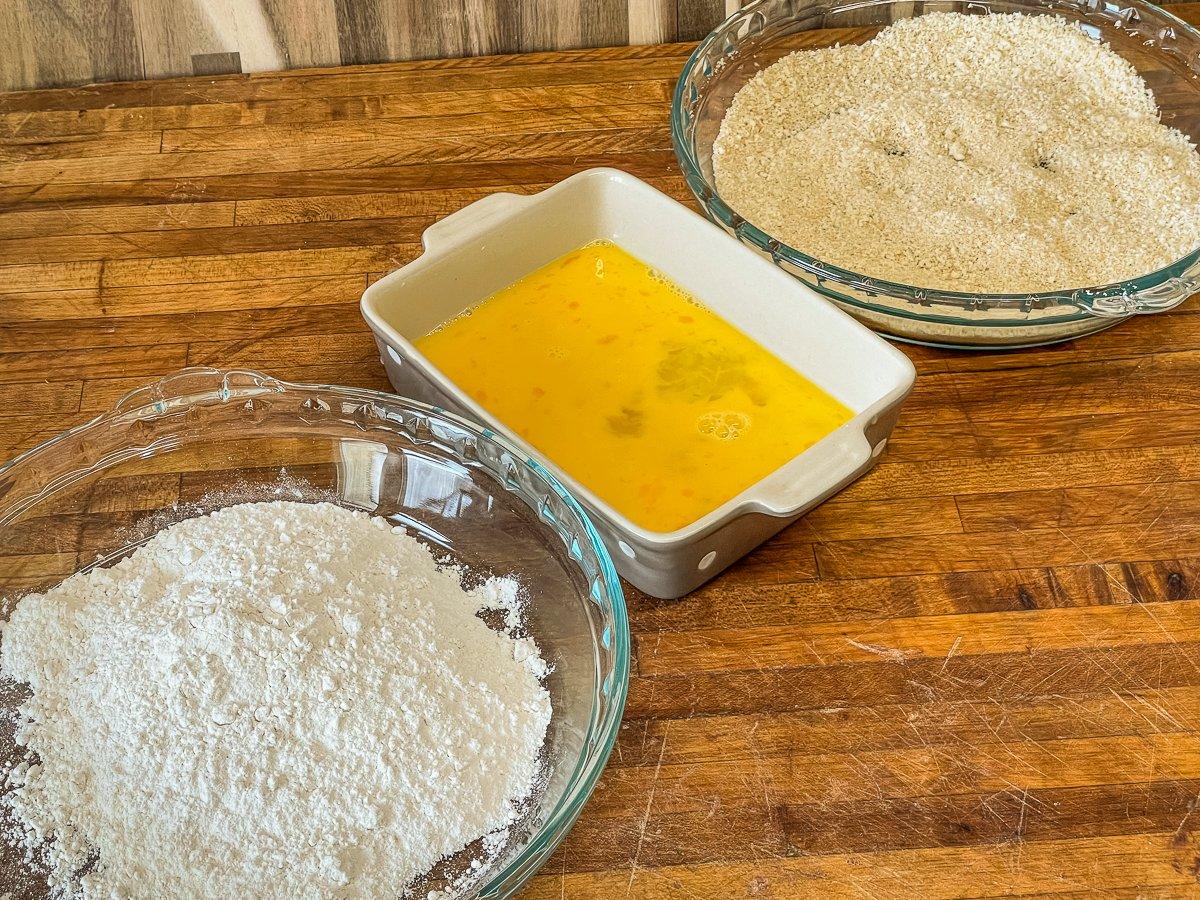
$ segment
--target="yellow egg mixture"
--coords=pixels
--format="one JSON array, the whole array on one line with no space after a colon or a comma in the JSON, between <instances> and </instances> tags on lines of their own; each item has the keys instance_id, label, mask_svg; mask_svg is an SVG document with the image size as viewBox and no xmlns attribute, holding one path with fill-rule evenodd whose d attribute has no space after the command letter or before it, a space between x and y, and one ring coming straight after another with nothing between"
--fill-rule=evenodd
<instances>
[{"instance_id":1,"label":"yellow egg mixture","mask_svg":"<svg viewBox=\"0 0 1200 900\"><path fill-rule=\"evenodd\" d=\"M595 242L562 256L416 341L417 348L463 391L616 510L647 530L666 532L688 525L750 486L853 417L850 410L630 254L609 242Z\"/></svg>"}]
</instances>

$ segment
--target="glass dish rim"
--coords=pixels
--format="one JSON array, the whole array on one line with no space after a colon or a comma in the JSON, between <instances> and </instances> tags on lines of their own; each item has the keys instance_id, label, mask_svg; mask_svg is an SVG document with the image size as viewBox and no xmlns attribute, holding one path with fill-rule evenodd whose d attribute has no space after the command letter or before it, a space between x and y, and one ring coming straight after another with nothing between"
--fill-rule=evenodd
<instances>
[{"instance_id":1,"label":"glass dish rim","mask_svg":"<svg viewBox=\"0 0 1200 900\"><path fill-rule=\"evenodd\" d=\"M188 367L126 393L108 410L43 441L0 464L0 477L54 450L58 445L95 429L159 416L169 408L184 408L209 397L223 403L293 391L332 393L341 398L378 402L448 424L497 445L534 474L572 510L582 524L589 545L596 558L613 615L611 691L608 707L601 719L593 712L584 741L584 749L571 772L569 786L537 831L516 857L477 891L479 896L506 896L526 881L541 866L543 852L560 842L592 794L616 743L628 695L630 675L631 638L624 592L611 557L588 513L550 471L500 434L435 405L383 391L333 384L285 381L250 369L219 369L211 367ZM220 386L157 399L149 391L164 388L171 380L197 377L220 378ZM61 477L48 482L9 512L0 512L0 530L62 483ZM73 469L71 475L97 470L102 463L127 461L128 455L107 455ZM245 378L247 383L230 386L231 378ZM538 860L536 867L523 872L532 860Z\"/></svg>"},{"instance_id":2,"label":"glass dish rim","mask_svg":"<svg viewBox=\"0 0 1200 900\"><path fill-rule=\"evenodd\" d=\"M1182 276L1200 262L1200 246L1164 267L1130 279L1096 286L1023 293L974 293L922 287L869 276L824 261L772 237L732 209L719 194L714 183L704 175L684 131L685 86L701 58L726 35L733 25L756 14L769 0L753 0L719 23L692 51L679 74L671 100L670 127L673 150L688 186L710 217L716 218L747 242L779 261L790 263L820 280L827 280L871 294L887 295L911 302L925 309L934 302L968 312L984 306L1019 311L1068 305L1076 311L1055 317L1056 323L1108 317L1091 309L1093 300L1124 298L1155 288ZM1035 324L1024 320L961 320L952 314L920 313L907 316L919 321L955 322L981 328ZM1142 0L1127 0L1130 6L1148 6L1171 22L1172 26L1200 43L1200 31L1162 7ZM898 6L906 0L854 0L844 3L832 0L829 6L853 9L868 6ZM851 301L862 308L890 315L898 314L896 307ZM1053 8L1041 7L1034 14L1054 14ZM902 15L912 19L924 13ZM1030 0L1008 0L1027 4Z\"/></svg>"}]
</instances>

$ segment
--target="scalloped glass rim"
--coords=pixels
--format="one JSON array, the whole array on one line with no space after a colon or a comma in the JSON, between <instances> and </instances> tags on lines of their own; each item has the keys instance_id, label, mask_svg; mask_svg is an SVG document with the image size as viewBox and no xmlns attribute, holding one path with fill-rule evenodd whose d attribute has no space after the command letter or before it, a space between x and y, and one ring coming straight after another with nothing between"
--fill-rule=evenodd
<instances>
[{"instance_id":1,"label":"scalloped glass rim","mask_svg":"<svg viewBox=\"0 0 1200 900\"><path fill-rule=\"evenodd\" d=\"M777 262L782 260L814 276L819 281L815 289L848 304L890 316L985 328L1030 325L1026 319L967 319L931 312L907 313L893 306L873 305L832 290L819 282L828 280L872 294L895 296L927 310L932 303L968 310L997 307L1025 312L1035 309L1066 305L1077 308L1075 313L1038 319L1037 325L1061 324L1088 318L1109 318L1091 309L1096 300L1125 298L1157 287L1200 268L1200 247L1162 268L1135 278L1106 285L1036 293L973 293L927 288L875 278L823 261L774 238L734 211L720 196L715 186L704 176L685 132L684 90L695 66L719 40L737 41L727 35L737 25L755 15L766 0L756 0L731 15L698 44L683 66L673 93L670 118L672 145L688 185L708 215ZM1158 6L1154 10L1200 43L1200 31ZM842 10L894 5L900 0L873 0L839 5ZM736 50L724 58L736 58Z\"/></svg>"},{"instance_id":2,"label":"scalloped glass rim","mask_svg":"<svg viewBox=\"0 0 1200 900\"><path fill-rule=\"evenodd\" d=\"M495 874L479 893L480 897L506 897L517 891L569 831L595 787L616 742L628 693L631 640L623 589L609 553L588 514L552 473L501 435L436 406L378 391L328 384L287 382L249 370L221 370L204 367L187 369L124 395L110 410L37 444L0 466L0 480L19 466L32 462L61 443L90 430L158 415L205 400L225 403L274 394L282 390L333 392L343 397L404 409L493 443L531 470L578 518L595 557L613 615L612 671L597 688L610 699L606 710L594 705L583 745L593 751L581 755L571 773L569 790L564 792L532 839L504 869ZM128 447L100 458L42 486L0 514L0 526L7 524L49 493L112 464L162 448L161 442L141 447ZM219 388L165 397L154 397L150 390L195 376L222 378ZM231 379L246 379L246 384L231 384ZM146 402L132 403L145 392Z\"/></svg>"}]
</instances>

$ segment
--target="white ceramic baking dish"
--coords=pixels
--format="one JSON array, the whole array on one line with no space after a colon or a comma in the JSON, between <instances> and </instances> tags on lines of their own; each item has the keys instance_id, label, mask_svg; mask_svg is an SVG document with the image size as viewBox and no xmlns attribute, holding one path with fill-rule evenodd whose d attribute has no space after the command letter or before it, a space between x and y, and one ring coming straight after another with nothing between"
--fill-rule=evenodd
<instances>
[{"instance_id":1,"label":"white ceramic baking dish","mask_svg":"<svg viewBox=\"0 0 1200 900\"><path fill-rule=\"evenodd\" d=\"M695 213L636 178L614 169L593 169L579 173L534 196L494 193L430 226L423 234L424 255L369 287L362 297L362 313L375 335L389 379L397 392L430 402L484 423L544 462L591 513L623 577L653 597L674 598L689 592L867 471L883 449L916 373L908 358L834 306ZM414 347L413 342L451 318L559 256L599 238L615 242L697 297L706 306L855 411L850 421L751 487L685 528L668 533L647 531L613 509L458 389Z\"/></svg>"}]
</instances>

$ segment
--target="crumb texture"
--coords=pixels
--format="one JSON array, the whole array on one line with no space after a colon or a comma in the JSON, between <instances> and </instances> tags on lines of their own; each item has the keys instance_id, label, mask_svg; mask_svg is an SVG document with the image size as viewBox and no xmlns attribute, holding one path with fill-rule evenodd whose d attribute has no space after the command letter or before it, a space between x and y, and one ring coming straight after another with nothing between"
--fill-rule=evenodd
<instances>
[{"instance_id":1,"label":"crumb texture","mask_svg":"<svg viewBox=\"0 0 1200 900\"><path fill-rule=\"evenodd\" d=\"M807 254L862 274L921 287L977 292L1022 293L1097 286L1148 274L1200 247L1200 156L1184 134L1161 123L1153 95L1130 62L1063 19L1047 16L934 13L896 22L866 44L796 52L759 73L736 94L713 148L717 191L737 212L764 231Z\"/></svg>"},{"instance_id":2,"label":"crumb texture","mask_svg":"<svg viewBox=\"0 0 1200 900\"><path fill-rule=\"evenodd\" d=\"M551 715L544 663L533 641L487 627L476 613L493 608L512 626L519 618L516 582L497 578L467 592L456 571L439 567L426 547L388 522L336 506L278 501L235 506L170 526L117 565L73 576L45 593L22 597L4 630L0 660L6 677L30 686L16 734L27 758L8 773L4 806L12 832L61 897L395 897L413 879L482 836L482 858L498 849L538 776L538 757Z\"/></svg>"}]
</instances>

